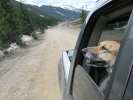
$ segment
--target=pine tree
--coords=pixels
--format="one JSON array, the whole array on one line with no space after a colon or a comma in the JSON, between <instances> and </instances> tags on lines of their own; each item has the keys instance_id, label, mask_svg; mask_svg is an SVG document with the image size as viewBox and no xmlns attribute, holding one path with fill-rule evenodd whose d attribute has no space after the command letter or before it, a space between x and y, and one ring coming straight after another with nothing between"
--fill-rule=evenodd
<instances>
[{"instance_id":1,"label":"pine tree","mask_svg":"<svg viewBox=\"0 0 133 100\"><path fill-rule=\"evenodd\" d=\"M31 17L27 9L24 8L22 3L20 3L19 11L18 9L16 10L17 14L18 17L16 18L18 18L17 23L19 27L19 30L21 34L26 34L30 35L33 30L34 30L32 24L31 19L32 15Z\"/></svg>"},{"instance_id":2,"label":"pine tree","mask_svg":"<svg viewBox=\"0 0 133 100\"><path fill-rule=\"evenodd\" d=\"M28 35L34 35L33 33L34 31L40 29L43 33L44 29L46 29L48 25L49 26L57 24L57 20L55 18L49 17L42 17L39 15L29 10L29 8L25 5L21 3L18 3L20 4L16 6L11 3L10 0L0 0L0 47L5 47L9 46L9 44L14 42L19 44L20 42L21 44L21 35L25 34Z\"/></svg>"},{"instance_id":3,"label":"pine tree","mask_svg":"<svg viewBox=\"0 0 133 100\"><path fill-rule=\"evenodd\" d=\"M84 10L82 10L80 14L81 23L83 23L86 18L87 14L88 13Z\"/></svg>"},{"instance_id":4,"label":"pine tree","mask_svg":"<svg viewBox=\"0 0 133 100\"><path fill-rule=\"evenodd\" d=\"M5 44L10 44L11 42L15 42L18 37L17 36L16 30L16 26L13 13L13 9L9 0L0 0L0 38L1 42L0 43Z\"/></svg>"}]
</instances>

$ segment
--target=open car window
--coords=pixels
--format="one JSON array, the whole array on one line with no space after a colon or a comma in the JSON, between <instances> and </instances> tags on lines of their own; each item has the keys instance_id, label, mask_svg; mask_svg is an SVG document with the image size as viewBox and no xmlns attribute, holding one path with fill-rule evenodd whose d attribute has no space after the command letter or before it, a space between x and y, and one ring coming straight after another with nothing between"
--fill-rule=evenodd
<instances>
[{"instance_id":1,"label":"open car window","mask_svg":"<svg viewBox=\"0 0 133 100\"><path fill-rule=\"evenodd\" d=\"M128 22L131 12L129 12L127 13L112 19L107 19L107 20L103 27L100 31L101 31L99 39L92 38L93 42L96 42L97 45L94 45L90 47L87 47L82 50L83 52L84 59L82 63L83 68L85 69L102 92L105 94L107 93L107 88L111 78L114 67L115 62L117 58L122 41L126 35L126 31ZM96 32L95 34L97 34ZM102 23L101 24L102 26Z\"/></svg>"}]
</instances>

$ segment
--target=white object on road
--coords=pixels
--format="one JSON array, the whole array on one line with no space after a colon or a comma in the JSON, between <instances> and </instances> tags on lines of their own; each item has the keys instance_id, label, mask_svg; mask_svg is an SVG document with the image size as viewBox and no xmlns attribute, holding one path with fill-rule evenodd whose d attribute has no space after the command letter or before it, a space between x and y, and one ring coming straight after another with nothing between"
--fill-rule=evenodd
<instances>
[{"instance_id":1,"label":"white object on road","mask_svg":"<svg viewBox=\"0 0 133 100\"><path fill-rule=\"evenodd\" d=\"M26 35L22 35L21 39L22 43L25 43L23 44L28 45L32 42L33 38L32 36Z\"/></svg>"},{"instance_id":2,"label":"white object on road","mask_svg":"<svg viewBox=\"0 0 133 100\"><path fill-rule=\"evenodd\" d=\"M18 50L19 46L15 43L11 43L9 48L8 48L4 51L7 53L14 53L17 48Z\"/></svg>"}]
</instances>

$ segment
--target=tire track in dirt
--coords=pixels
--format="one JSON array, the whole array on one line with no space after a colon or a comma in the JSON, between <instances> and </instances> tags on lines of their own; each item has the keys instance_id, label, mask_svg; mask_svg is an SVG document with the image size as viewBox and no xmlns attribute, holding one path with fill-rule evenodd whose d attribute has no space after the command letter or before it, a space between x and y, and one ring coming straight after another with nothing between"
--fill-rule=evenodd
<instances>
[{"instance_id":1,"label":"tire track in dirt","mask_svg":"<svg viewBox=\"0 0 133 100\"><path fill-rule=\"evenodd\" d=\"M10 59L6 59L1 62L0 63L0 76L1 74L0 78L0 100L61 100L60 92L58 84L58 72L57 74L58 66L58 61L60 57L62 51L69 49L74 48L79 31L79 28L71 25L67 25L64 23L62 23L52 28L48 29L44 35L42 35L44 38L39 44L29 48L30 49L23 51L23 56L19 56L19 55L15 57Z\"/></svg>"}]
</instances>

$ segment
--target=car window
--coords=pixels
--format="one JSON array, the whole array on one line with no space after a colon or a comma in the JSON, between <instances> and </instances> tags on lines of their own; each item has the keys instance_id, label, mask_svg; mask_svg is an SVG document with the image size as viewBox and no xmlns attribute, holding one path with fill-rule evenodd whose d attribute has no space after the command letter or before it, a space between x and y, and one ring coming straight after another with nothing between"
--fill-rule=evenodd
<instances>
[{"instance_id":1,"label":"car window","mask_svg":"<svg viewBox=\"0 0 133 100\"><path fill-rule=\"evenodd\" d=\"M95 41L95 39L91 39L96 42L97 45L94 45L90 47L87 47L82 50L84 57L84 59L82 65L85 70L86 70L93 80L98 86L102 93L106 94L107 88L110 81L110 78L112 74L114 67L114 66L122 41L126 35L126 31L128 22L130 15L131 11L130 13L127 14L127 13L112 19L107 21L103 27L100 34L101 34L99 39L97 40L99 41ZM102 26L102 23L101 24Z\"/></svg>"}]
</instances>

